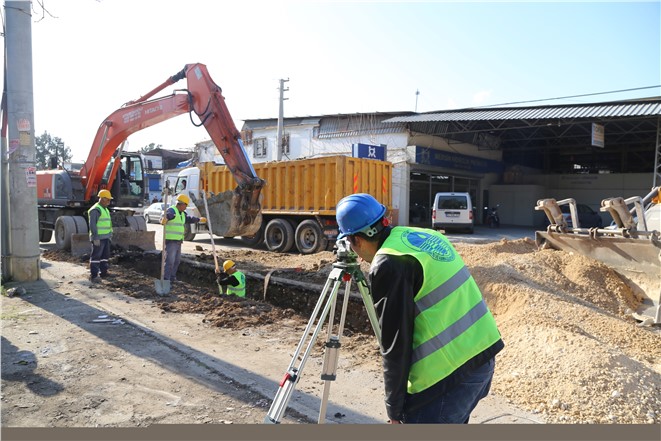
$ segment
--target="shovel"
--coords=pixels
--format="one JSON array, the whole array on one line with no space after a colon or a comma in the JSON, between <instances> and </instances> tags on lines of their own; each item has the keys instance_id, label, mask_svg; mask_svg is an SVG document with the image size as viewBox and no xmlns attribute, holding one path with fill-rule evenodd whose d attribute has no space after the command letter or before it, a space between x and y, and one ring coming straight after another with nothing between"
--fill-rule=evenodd
<instances>
[{"instance_id":1,"label":"shovel","mask_svg":"<svg viewBox=\"0 0 661 441\"><path fill-rule=\"evenodd\" d=\"M207 225L209 232L210 236L215 267L215 273L218 274L219 272L219 268L218 259L216 253L215 244L213 236L211 221L209 217L207 217ZM207 216L209 215L209 211L208 206L206 195L206 191L202 190L202 192L205 209ZM222 297L223 293L222 286L218 284L219 293Z\"/></svg>"},{"instance_id":2,"label":"shovel","mask_svg":"<svg viewBox=\"0 0 661 441\"><path fill-rule=\"evenodd\" d=\"M164 224L162 235L163 235L162 244L162 253L161 272L161 276L160 280L154 280L156 293L161 296L166 296L170 292L171 284L170 280L164 280L164 273L166 258L167 257L165 240L166 236L165 226ZM165 213L162 214L165 215Z\"/></svg>"}]
</instances>

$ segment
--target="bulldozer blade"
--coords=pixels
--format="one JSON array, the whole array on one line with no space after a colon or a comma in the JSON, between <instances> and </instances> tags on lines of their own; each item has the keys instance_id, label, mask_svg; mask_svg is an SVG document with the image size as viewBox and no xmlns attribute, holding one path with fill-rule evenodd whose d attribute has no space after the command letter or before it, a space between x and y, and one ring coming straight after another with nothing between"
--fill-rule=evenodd
<instances>
[{"instance_id":1,"label":"bulldozer blade","mask_svg":"<svg viewBox=\"0 0 661 441\"><path fill-rule=\"evenodd\" d=\"M170 291L171 287L171 281L169 280L164 280L158 279L154 281L155 285L155 290L158 295L163 296L167 295Z\"/></svg>"},{"instance_id":2,"label":"bulldozer blade","mask_svg":"<svg viewBox=\"0 0 661 441\"><path fill-rule=\"evenodd\" d=\"M227 237L244 236L251 236L258 233L260 227L262 222L262 216L259 204L252 204L247 195L243 195L234 190L211 195L207 200L208 210L208 214L203 204L195 203L202 216L211 219L215 235Z\"/></svg>"},{"instance_id":3,"label":"bulldozer blade","mask_svg":"<svg viewBox=\"0 0 661 441\"><path fill-rule=\"evenodd\" d=\"M148 251L155 250L155 231L136 231L128 227L113 227L112 244L127 250L132 247L136 247L144 251ZM82 256L91 252L91 247L89 234L71 234L71 254L74 256Z\"/></svg>"},{"instance_id":4,"label":"bulldozer blade","mask_svg":"<svg viewBox=\"0 0 661 441\"><path fill-rule=\"evenodd\" d=\"M536 243L540 248L547 247L580 254L602 262L616 271L625 279L634 292L644 299L637 312L640 315L652 317L657 324L661 321L661 269L661 242L657 239L624 237L601 235L594 237L583 234L563 233L544 231L536 231L535 236Z\"/></svg>"}]
</instances>

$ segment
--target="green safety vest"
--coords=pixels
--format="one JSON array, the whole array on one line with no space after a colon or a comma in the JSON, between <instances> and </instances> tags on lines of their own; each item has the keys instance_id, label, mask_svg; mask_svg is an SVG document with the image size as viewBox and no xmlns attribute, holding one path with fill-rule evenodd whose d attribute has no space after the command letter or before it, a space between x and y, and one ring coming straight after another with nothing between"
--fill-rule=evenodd
<instances>
[{"instance_id":1,"label":"green safety vest","mask_svg":"<svg viewBox=\"0 0 661 441\"><path fill-rule=\"evenodd\" d=\"M477 285L460 256L449 241L441 234L432 230L400 226L394 228L376 255L411 255L421 263L424 277L423 284L414 297L416 315L414 320L412 360L408 378L407 393L414 394L423 391L447 377L469 360L499 341L501 337L494 319L485 302Z\"/></svg>"},{"instance_id":2,"label":"green safety vest","mask_svg":"<svg viewBox=\"0 0 661 441\"><path fill-rule=\"evenodd\" d=\"M175 213L175 217L167 222L165 226L165 239L168 240L184 241L186 216L185 212L181 212L174 206L169 208L173 209Z\"/></svg>"},{"instance_id":3,"label":"green safety vest","mask_svg":"<svg viewBox=\"0 0 661 441\"><path fill-rule=\"evenodd\" d=\"M238 286L227 285L226 295L235 295L239 297L245 297L246 291L245 293L246 283L245 275L241 272L237 270L237 271L231 275L235 276L239 282Z\"/></svg>"},{"instance_id":4,"label":"green safety vest","mask_svg":"<svg viewBox=\"0 0 661 441\"><path fill-rule=\"evenodd\" d=\"M109 210L97 202L88 210L88 219L91 218L90 214L92 210L98 209L100 213L100 216L96 223L97 233L99 239L107 239L111 237L112 233L112 223ZM92 238L92 229L90 228L89 234Z\"/></svg>"}]
</instances>

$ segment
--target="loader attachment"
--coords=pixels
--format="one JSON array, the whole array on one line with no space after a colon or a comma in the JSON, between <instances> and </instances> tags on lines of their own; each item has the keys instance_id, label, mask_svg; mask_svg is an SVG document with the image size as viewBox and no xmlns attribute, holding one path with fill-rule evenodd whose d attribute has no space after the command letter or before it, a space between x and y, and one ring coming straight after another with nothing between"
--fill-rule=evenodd
<instances>
[{"instance_id":1,"label":"loader attachment","mask_svg":"<svg viewBox=\"0 0 661 441\"><path fill-rule=\"evenodd\" d=\"M569 228L559 214L558 204L566 203L571 205L575 203L573 199L558 201L551 199L539 200L535 209L544 211L550 223L546 231L535 231L535 241L539 248L550 248L577 253L592 258L605 264L621 275L636 294L644 299L637 311L633 314L634 318L647 324L661 324L661 233L657 230L647 231L648 226L642 207L655 194L659 194L657 188L645 198L635 197L627 199L619 198L609 198L602 201L601 211L610 213L614 220L614 225L606 228ZM573 208L570 213L575 217L575 212ZM628 205L635 206L628 210ZM578 225L576 219L572 223Z\"/></svg>"},{"instance_id":2,"label":"loader attachment","mask_svg":"<svg viewBox=\"0 0 661 441\"><path fill-rule=\"evenodd\" d=\"M205 204L200 203L196 200L194 195L192 195L193 201L203 217L209 218L213 227L213 234L226 237L245 236L252 236L258 232L262 222L262 216L259 200L255 200L253 192L242 192L238 189L222 192L217 194L211 193L207 199L208 213L205 208ZM259 199L259 190L256 191L257 197Z\"/></svg>"},{"instance_id":3,"label":"loader attachment","mask_svg":"<svg viewBox=\"0 0 661 441\"><path fill-rule=\"evenodd\" d=\"M146 251L155 250L155 231L137 231L129 227L113 227L112 246L120 247L126 250L137 248ZM91 246L90 239L88 234L71 234L71 256L82 256L91 252Z\"/></svg>"}]
</instances>

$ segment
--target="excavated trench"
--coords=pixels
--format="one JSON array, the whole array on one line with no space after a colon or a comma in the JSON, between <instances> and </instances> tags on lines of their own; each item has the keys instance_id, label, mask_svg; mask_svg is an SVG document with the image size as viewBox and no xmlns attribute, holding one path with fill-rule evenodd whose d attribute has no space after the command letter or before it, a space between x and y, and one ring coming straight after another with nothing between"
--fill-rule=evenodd
<instances>
[{"instance_id":1,"label":"excavated trench","mask_svg":"<svg viewBox=\"0 0 661 441\"><path fill-rule=\"evenodd\" d=\"M324 289L324 283L310 283L299 279L313 279L298 272L294 278L292 270L272 270L265 273L243 271L246 276L246 298L256 302L267 303L283 310L290 309L303 316L310 317ZM217 292L218 286L215 278L214 265L185 255L182 259L176 277L181 281L199 288L207 288L211 294ZM159 251L148 251L143 253L121 253L114 256L113 263L155 279L160 279L161 263L161 256ZM372 328L362 299L354 282L352 286L345 319L345 329L353 332L364 333L373 333ZM342 283L339 289L336 304L336 324L340 317L346 284ZM314 279L320 280L319 274L314 273Z\"/></svg>"}]
</instances>

